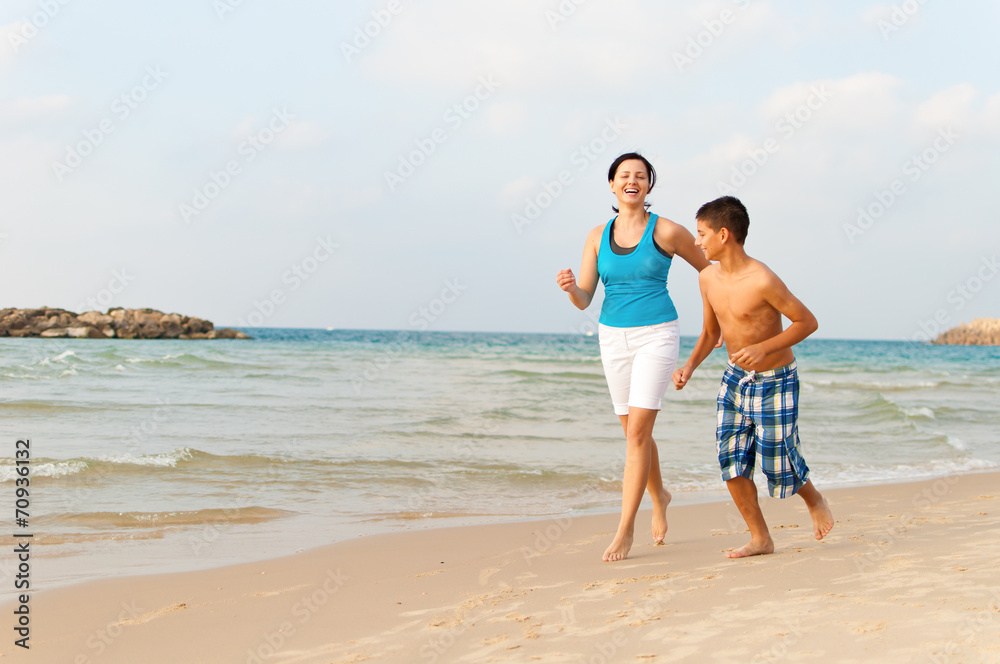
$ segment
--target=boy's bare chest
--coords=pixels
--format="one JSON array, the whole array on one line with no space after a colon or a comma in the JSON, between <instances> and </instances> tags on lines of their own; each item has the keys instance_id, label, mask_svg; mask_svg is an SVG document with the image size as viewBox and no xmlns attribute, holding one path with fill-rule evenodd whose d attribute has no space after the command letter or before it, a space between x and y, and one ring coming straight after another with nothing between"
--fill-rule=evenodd
<instances>
[{"instance_id":1,"label":"boy's bare chest","mask_svg":"<svg viewBox=\"0 0 1000 664\"><path fill-rule=\"evenodd\" d=\"M718 283L709 291L708 296L709 301L718 318L737 325L744 324L752 324L763 319L770 318L774 309L757 293L753 289L728 287Z\"/></svg>"}]
</instances>

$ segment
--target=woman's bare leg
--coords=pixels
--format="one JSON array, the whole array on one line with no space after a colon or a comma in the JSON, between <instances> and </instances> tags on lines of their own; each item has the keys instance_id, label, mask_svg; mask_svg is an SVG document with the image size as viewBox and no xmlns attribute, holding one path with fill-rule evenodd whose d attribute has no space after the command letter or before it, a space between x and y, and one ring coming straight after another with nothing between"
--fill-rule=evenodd
<instances>
[{"instance_id":1,"label":"woman's bare leg","mask_svg":"<svg viewBox=\"0 0 1000 664\"><path fill-rule=\"evenodd\" d=\"M662 478L657 447L655 441L652 441L649 477L646 487L653 504L652 524L651 529L655 544L662 544L668 529L666 510L672 498L670 492L666 490Z\"/></svg>"},{"instance_id":2,"label":"woman's bare leg","mask_svg":"<svg viewBox=\"0 0 1000 664\"><path fill-rule=\"evenodd\" d=\"M662 544L668 529L666 510L672 498L672 494L664 487L659 461L658 449L654 439L651 448L649 478L645 487L653 502L653 510L651 530L655 544ZM624 433L628 435L628 415L619 416Z\"/></svg>"},{"instance_id":3,"label":"woman's bare leg","mask_svg":"<svg viewBox=\"0 0 1000 664\"><path fill-rule=\"evenodd\" d=\"M650 469L653 444L652 431L658 411L640 408L631 408L626 424L626 459L623 477L623 494L621 519L615 537L603 556L604 561L618 561L626 558L633 542L635 517L650 478Z\"/></svg>"}]
</instances>

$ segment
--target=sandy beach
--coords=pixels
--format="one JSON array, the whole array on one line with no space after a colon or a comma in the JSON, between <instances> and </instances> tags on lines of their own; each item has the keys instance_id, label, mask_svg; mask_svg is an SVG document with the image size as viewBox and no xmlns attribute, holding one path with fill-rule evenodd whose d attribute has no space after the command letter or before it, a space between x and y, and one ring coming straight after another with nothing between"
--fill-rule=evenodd
<instances>
[{"instance_id":1,"label":"sandy beach","mask_svg":"<svg viewBox=\"0 0 1000 664\"><path fill-rule=\"evenodd\" d=\"M983 473L912 483L827 490L838 524L823 542L816 542L802 501L761 499L778 550L772 556L727 560L725 551L743 544L748 535L730 501L671 508L668 544L657 548L643 531L626 562L605 564L600 559L618 518L610 515L418 531L360 538L269 561L189 573L102 580L31 594L30 652L13 645L14 602L6 601L2 611L10 623L1 656L23 661L89 663L298 662L762 662L783 660L827 662L1000 662L1000 578L995 547L1000 538L1000 473ZM649 512L640 512L640 523L648 523Z\"/></svg>"}]
</instances>

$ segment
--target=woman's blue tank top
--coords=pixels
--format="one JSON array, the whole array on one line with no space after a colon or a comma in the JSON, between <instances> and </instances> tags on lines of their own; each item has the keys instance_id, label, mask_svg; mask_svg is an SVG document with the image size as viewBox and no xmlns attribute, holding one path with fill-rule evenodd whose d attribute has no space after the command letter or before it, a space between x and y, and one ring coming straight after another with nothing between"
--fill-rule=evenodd
<instances>
[{"instance_id":1,"label":"woman's blue tank top","mask_svg":"<svg viewBox=\"0 0 1000 664\"><path fill-rule=\"evenodd\" d=\"M676 320L678 316L666 286L668 274L672 259L661 253L654 244L653 233L659 215L651 214L642 237L637 245L630 253L623 255L614 253L611 246L611 232L614 218L607 224L604 230L598 254L598 273L606 291L599 322L610 327L633 327L657 324Z\"/></svg>"}]
</instances>

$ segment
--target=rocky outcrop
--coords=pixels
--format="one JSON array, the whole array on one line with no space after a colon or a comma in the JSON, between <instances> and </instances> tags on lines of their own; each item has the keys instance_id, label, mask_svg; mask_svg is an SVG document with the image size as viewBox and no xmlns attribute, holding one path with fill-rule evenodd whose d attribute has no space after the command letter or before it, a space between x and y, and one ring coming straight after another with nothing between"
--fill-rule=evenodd
<instances>
[{"instance_id":1,"label":"rocky outcrop","mask_svg":"<svg viewBox=\"0 0 1000 664\"><path fill-rule=\"evenodd\" d=\"M978 318L968 324L962 323L958 326L947 331L938 336L932 343L936 344L957 345L1000 345L1000 319Z\"/></svg>"},{"instance_id":2,"label":"rocky outcrop","mask_svg":"<svg viewBox=\"0 0 1000 664\"><path fill-rule=\"evenodd\" d=\"M112 308L105 313L90 311L79 314L61 309L44 307L33 309L0 309L0 337L28 337L96 339L116 338L123 339L250 339L245 333L231 328L215 329L212 322L200 318L171 313L165 313L151 308L137 309Z\"/></svg>"}]
</instances>

